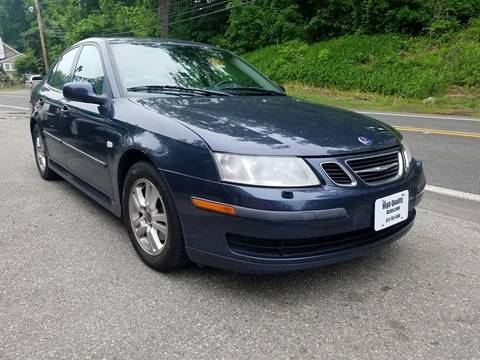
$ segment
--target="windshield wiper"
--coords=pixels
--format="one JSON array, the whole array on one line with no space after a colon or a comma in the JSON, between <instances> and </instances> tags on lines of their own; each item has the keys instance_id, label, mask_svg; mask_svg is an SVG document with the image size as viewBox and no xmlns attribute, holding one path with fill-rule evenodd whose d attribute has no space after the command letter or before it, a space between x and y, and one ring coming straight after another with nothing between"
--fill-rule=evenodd
<instances>
[{"instance_id":1,"label":"windshield wiper","mask_svg":"<svg viewBox=\"0 0 480 360\"><path fill-rule=\"evenodd\" d=\"M163 92L182 93L190 95L199 95L210 96L214 95L221 96L230 96L232 95L224 92L208 90L205 89L191 88L179 86L165 85L146 85L142 86L138 86L127 88L127 91L134 92Z\"/></svg>"},{"instance_id":2,"label":"windshield wiper","mask_svg":"<svg viewBox=\"0 0 480 360\"><path fill-rule=\"evenodd\" d=\"M225 87L221 89L224 90L230 90L247 91L261 93L265 94L274 95L285 96L285 94L278 91L270 90L262 88L256 87Z\"/></svg>"}]
</instances>

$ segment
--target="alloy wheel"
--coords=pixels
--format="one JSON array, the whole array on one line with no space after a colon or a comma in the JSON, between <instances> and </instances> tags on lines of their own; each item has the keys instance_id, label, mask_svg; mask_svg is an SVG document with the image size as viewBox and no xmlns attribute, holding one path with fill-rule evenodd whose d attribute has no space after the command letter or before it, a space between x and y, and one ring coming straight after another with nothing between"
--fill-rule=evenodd
<instances>
[{"instance_id":1,"label":"alloy wheel","mask_svg":"<svg viewBox=\"0 0 480 360\"><path fill-rule=\"evenodd\" d=\"M46 169L46 159L45 148L43 140L39 132L37 132L35 139L36 159L41 173L44 173Z\"/></svg>"},{"instance_id":2,"label":"alloy wheel","mask_svg":"<svg viewBox=\"0 0 480 360\"><path fill-rule=\"evenodd\" d=\"M154 256L161 254L165 247L168 234L168 221L163 200L159 192L153 183L146 179L141 178L136 180L131 188L129 196L129 216L133 231L136 239L143 249L148 254Z\"/></svg>"}]
</instances>

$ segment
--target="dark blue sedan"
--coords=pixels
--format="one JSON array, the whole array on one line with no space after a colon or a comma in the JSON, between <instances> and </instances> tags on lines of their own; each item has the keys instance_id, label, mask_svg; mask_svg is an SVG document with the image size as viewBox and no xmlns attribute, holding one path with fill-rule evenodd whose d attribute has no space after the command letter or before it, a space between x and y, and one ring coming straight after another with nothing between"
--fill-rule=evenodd
<instances>
[{"instance_id":1,"label":"dark blue sedan","mask_svg":"<svg viewBox=\"0 0 480 360\"><path fill-rule=\"evenodd\" d=\"M47 181L60 176L124 220L134 247L146 264L160 271L171 271L189 262L246 272L272 272L304 269L333 263L364 255L398 239L410 230L414 222L416 205L420 202L425 185L422 163L413 159L399 132L386 124L359 114L326 106L315 105L286 96L285 91L233 53L204 44L157 39L93 38L79 42L64 52L32 94L30 124L39 174Z\"/></svg>"}]
</instances>

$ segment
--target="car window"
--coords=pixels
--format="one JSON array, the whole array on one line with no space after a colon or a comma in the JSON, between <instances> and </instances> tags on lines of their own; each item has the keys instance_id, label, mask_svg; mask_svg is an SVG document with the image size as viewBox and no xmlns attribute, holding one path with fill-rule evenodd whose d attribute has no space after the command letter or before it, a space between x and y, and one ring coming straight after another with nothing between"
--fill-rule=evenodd
<instances>
[{"instance_id":1,"label":"car window","mask_svg":"<svg viewBox=\"0 0 480 360\"><path fill-rule=\"evenodd\" d=\"M118 43L112 44L113 52L123 84L127 88L149 85L189 87L216 90L224 90L228 88L254 87L274 91L280 90L271 81L254 69L239 57L229 52L220 49L198 46L161 44L150 42L137 42L133 43Z\"/></svg>"},{"instance_id":2,"label":"car window","mask_svg":"<svg viewBox=\"0 0 480 360\"><path fill-rule=\"evenodd\" d=\"M63 86L69 81L72 67L78 48L75 48L64 54L57 64L49 77L48 84L55 88L59 89L63 89Z\"/></svg>"},{"instance_id":3,"label":"car window","mask_svg":"<svg viewBox=\"0 0 480 360\"><path fill-rule=\"evenodd\" d=\"M91 45L87 45L82 48L80 56L77 63L73 78L73 81L79 82L84 81L88 82L92 84L97 95L102 95L104 91L104 80L105 80L102 63L99 51L95 46Z\"/></svg>"},{"instance_id":4,"label":"car window","mask_svg":"<svg viewBox=\"0 0 480 360\"><path fill-rule=\"evenodd\" d=\"M42 79L42 77L40 76L35 76L30 80L35 81L43 80Z\"/></svg>"}]
</instances>

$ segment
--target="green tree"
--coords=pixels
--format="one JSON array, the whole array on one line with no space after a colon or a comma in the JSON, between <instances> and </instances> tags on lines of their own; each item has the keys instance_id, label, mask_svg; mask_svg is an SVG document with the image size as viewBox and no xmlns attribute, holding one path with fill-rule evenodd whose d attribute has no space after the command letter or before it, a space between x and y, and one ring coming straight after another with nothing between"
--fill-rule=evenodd
<instances>
[{"instance_id":1,"label":"green tree","mask_svg":"<svg viewBox=\"0 0 480 360\"><path fill-rule=\"evenodd\" d=\"M225 34L225 40L224 44L236 51L243 52L271 44L276 44L292 40L302 36L303 18L298 10L298 6L292 2L286 1L281 2L265 0L263 3L247 5L233 9L230 15L229 24ZM233 6L237 2L232 2Z\"/></svg>"},{"instance_id":2,"label":"green tree","mask_svg":"<svg viewBox=\"0 0 480 360\"><path fill-rule=\"evenodd\" d=\"M25 13L26 9L22 0L0 0L0 37L2 37L5 42L16 48L22 49L21 33L28 29L29 25Z\"/></svg>"},{"instance_id":3,"label":"green tree","mask_svg":"<svg viewBox=\"0 0 480 360\"><path fill-rule=\"evenodd\" d=\"M171 11L170 24L170 33L171 37L176 38L192 40L208 43L218 43L223 36L226 30L229 17L229 11L224 11L229 4L222 0L213 2L209 0L182 0L173 2Z\"/></svg>"},{"instance_id":4,"label":"green tree","mask_svg":"<svg viewBox=\"0 0 480 360\"><path fill-rule=\"evenodd\" d=\"M36 58L32 52L29 52L24 55L17 58L15 62L15 76L19 79L23 78L24 74L34 74L39 72L39 65Z\"/></svg>"},{"instance_id":5,"label":"green tree","mask_svg":"<svg viewBox=\"0 0 480 360\"><path fill-rule=\"evenodd\" d=\"M414 35L427 34L437 39L462 30L480 14L480 0L257 0L253 3L246 0L118 0L40 0L50 62L54 60L65 48L77 41L92 36L160 36L160 26L158 7L160 3L170 2L169 32L172 37L212 43L228 47L236 51L245 52L273 44L279 44L294 40L314 42L352 34L383 34L388 33ZM27 9L33 5L33 0L0 0L0 35L7 42L23 51L29 51L37 58L41 58L41 53L36 16Z\"/></svg>"}]
</instances>

